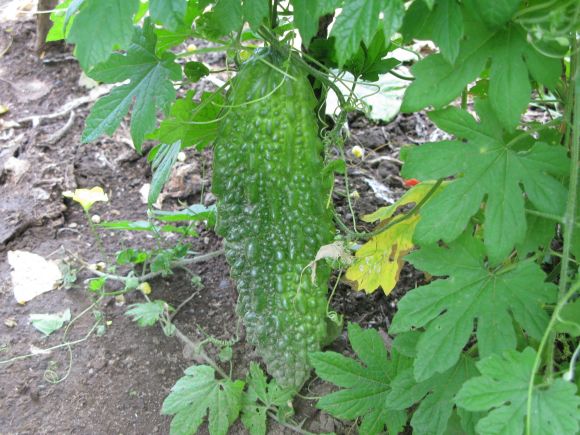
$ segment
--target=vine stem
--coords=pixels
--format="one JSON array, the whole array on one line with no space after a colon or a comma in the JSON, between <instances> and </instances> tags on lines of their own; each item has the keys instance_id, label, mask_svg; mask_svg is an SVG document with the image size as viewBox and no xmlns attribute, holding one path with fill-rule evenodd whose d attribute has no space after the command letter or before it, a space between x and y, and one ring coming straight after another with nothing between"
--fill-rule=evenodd
<instances>
[{"instance_id":1,"label":"vine stem","mask_svg":"<svg viewBox=\"0 0 580 435\"><path fill-rule=\"evenodd\" d=\"M526 409L526 434L531 435L531 426L532 400L535 375L539 368L542 358L542 354L548 342L552 330L558 319L560 312L562 309L573 295L580 290L580 281L578 281L569 290L564 296L564 297L560 299L553 312L548 325L541 340L530 375L528 386Z\"/></svg>"},{"instance_id":2,"label":"vine stem","mask_svg":"<svg viewBox=\"0 0 580 435\"><path fill-rule=\"evenodd\" d=\"M566 291L568 282L569 260L572 245L575 226L578 189L578 164L580 156L580 81L578 77L580 73L580 57L577 52L578 42L575 37L572 42L572 58L575 62L571 62L571 75L570 86L575 88L572 94L574 100L567 102L573 105L573 117L570 152L570 177L568 193L567 206L564 218L564 243L562 255L563 255L560 277L559 288L559 294L561 298Z\"/></svg>"},{"instance_id":3,"label":"vine stem","mask_svg":"<svg viewBox=\"0 0 580 435\"><path fill-rule=\"evenodd\" d=\"M203 262L223 254L225 250L219 250L187 259L171 262L170 267L172 269L192 264ZM131 279L136 277L129 277L107 273L92 269L88 269L95 275L122 282L126 282ZM163 271L156 272L151 272L137 278L139 282L147 281L156 277L162 275ZM86 262L82 261L81 262L86 264Z\"/></svg>"},{"instance_id":4,"label":"vine stem","mask_svg":"<svg viewBox=\"0 0 580 435\"><path fill-rule=\"evenodd\" d=\"M305 435L316 435L311 432L305 430L297 426L291 424L287 422L281 420L274 412L270 411L268 411L268 416L274 420L279 424L284 427L294 431L294 432Z\"/></svg>"}]
</instances>

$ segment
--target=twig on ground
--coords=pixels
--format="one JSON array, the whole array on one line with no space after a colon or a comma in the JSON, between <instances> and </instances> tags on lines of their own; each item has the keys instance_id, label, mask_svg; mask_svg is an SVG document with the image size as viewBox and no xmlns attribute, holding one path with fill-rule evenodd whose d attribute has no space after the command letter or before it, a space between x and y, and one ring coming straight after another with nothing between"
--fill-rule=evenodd
<instances>
[{"instance_id":1,"label":"twig on ground","mask_svg":"<svg viewBox=\"0 0 580 435\"><path fill-rule=\"evenodd\" d=\"M74 110L71 110L70 115L67 121L64 126L52 134L44 141L44 145L52 145L59 141L71 128L73 124L75 118L75 114Z\"/></svg>"},{"instance_id":2,"label":"twig on ground","mask_svg":"<svg viewBox=\"0 0 580 435\"><path fill-rule=\"evenodd\" d=\"M398 165L402 165L403 163L402 161L396 158L388 156L379 156L379 157L372 159L367 160L367 163L370 165L381 162L382 161L388 161L394 163Z\"/></svg>"},{"instance_id":3,"label":"twig on ground","mask_svg":"<svg viewBox=\"0 0 580 435\"><path fill-rule=\"evenodd\" d=\"M41 114L26 116L16 121L20 124L30 122L32 122L33 127L39 126L41 120L58 118L64 116L74 109L85 104L90 103L96 100L101 96L109 92L113 88L109 85L102 85L91 90L89 94L75 99L65 104L60 111L47 114Z\"/></svg>"},{"instance_id":4,"label":"twig on ground","mask_svg":"<svg viewBox=\"0 0 580 435\"><path fill-rule=\"evenodd\" d=\"M13 37L7 32L4 33L8 36L9 41L6 45L0 52L0 58L2 58L8 51L11 47L13 43Z\"/></svg>"},{"instance_id":5,"label":"twig on ground","mask_svg":"<svg viewBox=\"0 0 580 435\"><path fill-rule=\"evenodd\" d=\"M180 304L171 315L169 319L171 320L169 321L173 321L174 319L183 307L189 302L197 295L199 294L200 290L195 290L190 296L180 303Z\"/></svg>"}]
</instances>

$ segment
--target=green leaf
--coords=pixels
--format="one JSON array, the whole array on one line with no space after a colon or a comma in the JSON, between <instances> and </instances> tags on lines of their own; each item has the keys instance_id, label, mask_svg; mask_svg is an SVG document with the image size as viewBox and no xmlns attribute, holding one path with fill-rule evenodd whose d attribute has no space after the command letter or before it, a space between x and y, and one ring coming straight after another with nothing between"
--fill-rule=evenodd
<instances>
[{"instance_id":1,"label":"green leaf","mask_svg":"<svg viewBox=\"0 0 580 435\"><path fill-rule=\"evenodd\" d=\"M240 30L243 24L241 0L218 0L213 10L214 14L212 16L213 22L223 35L225 35L231 32Z\"/></svg>"},{"instance_id":2,"label":"green leaf","mask_svg":"<svg viewBox=\"0 0 580 435\"><path fill-rule=\"evenodd\" d=\"M377 81L381 78L378 76L384 74L400 64L400 61L394 58L383 59L390 52L393 47L385 38L383 31L379 29L368 46L361 42L359 49L355 55L344 65L343 70L351 72L355 77L359 77L366 81Z\"/></svg>"},{"instance_id":3,"label":"green leaf","mask_svg":"<svg viewBox=\"0 0 580 435\"><path fill-rule=\"evenodd\" d=\"M130 80L129 83L121 85L115 88L107 95L101 98L95 103L87 120L82 140L89 143L104 134L113 134L133 104L133 110L131 120L131 134L135 147L139 151L146 135L154 130L156 122L156 115L157 109L166 110L176 95L171 80L181 80L181 67L174 62L175 56L171 53L165 53L159 58L155 52L156 37L153 31L153 27L147 20L142 28L135 31L133 41L126 54L113 54L107 62L100 64L89 72L90 78L107 83L114 83Z\"/></svg>"},{"instance_id":4,"label":"green leaf","mask_svg":"<svg viewBox=\"0 0 580 435\"><path fill-rule=\"evenodd\" d=\"M539 83L544 85L554 91L562 73L563 64L562 59L546 56L537 51L533 46L526 45L524 54L524 58L528 69L532 77Z\"/></svg>"},{"instance_id":5,"label":"green leaf","mask_svg":"<svg viewBox=\"0 0 580 435\"><path fill-rule=\"evenodd\" d=\"M191 1L187 5L187 9L182 24L178 24L174 30L170 30L166 28L158 27L155 28L155 32L157 36L156 52L160 55L168 49L175 46L179 45L187 39L192 36L192 27L193 21L202 13L201 7L197 2Z\"/></svg>"},{"instance_id":6,"label":"green leaf","mask_svg":"<svg viewBox=\"0 0 580 435\"><path fill-rule=\"evenodd\" d=\"M63 2L58 4L54 10L50 15L50 19L53 23L47 35L46 42L62 40L66 38L69 32L71 23L70 20L65 24L66 19L66 15L70 9L71 1L73 0L66 0ZM76 0L75 3L80 3L79 0Z\"/></svg>"},{"instance_id":7,"label":"green leaf","mask_svg":"<svg viewBox=\"0 0 580 435\"><path fill-rule=\"evenodd\" d=\"M173 143L180 140L182 148L193 146L202 149L209 145L217 136L218 126L218 117L222 109L224 103L224 99L221 93L217 92L213 93L204 93L201 97L201 103L193 101L194 91L189 91L183 99L177 100L171 108L169 116L161 122L159 129L153 133L150 137L164 143Z\"/></svg>"},{"instance_id":8,"label":"green leaf","mask_svg":"<svg viewBox=\"0 0 580 435\"><path fill-rule=\"evenodd\" d=\"M530 262L517 263L504 270L491 270L486 267L484 245L467 232L446 248L428 244L405 258L416 267L433 275L448 277L410 291L400 301L390 329L391 334L425 327L417 344L414 366L414 375L417 381L423 381L438 373L442 373L457 363L461 353L473 333L475 321L477 320L476 333L479 352L482 357L516 347L516 335L514 329L514 320L533 338L540 339L549 320L543 306L556 300L556 286L545 282L545 274L539 266Z\"/></svg>"},{"instance_id":9,"label":"green leaf","mask_svg":"<svg viewBox=\"0 0 580 435\"><path fill-rule=\"evenodd\" d=\"M47 336L59 329L65 324L63 323L69 322L71 318L71 314L70 309L67 309L61 313L55 314L30 314L30 319L32 326Z\"/></svg>"},{"instance_id":10,"label":"green leaf","mask_svg":"<svg viewBox=\"0 0 580 435\"><path fill-rule=\"evenodd\" d=\"M528 68L523 58L523 54L526 49L525 35L521 28L509 27L502 34L498 35L493 52L494 53L489 82L489 96L491 104L496 114L505 127L516 127L519 123L521 114L525 111L530 99L531 87L528 75Z\"/></svg>"},{"instance_id":11,"label":"green leaf","mask_svg":"<svg viewBox=\"0 0 580 435\"><path fill-rule=\"evenodd\" d=\"M527 414L527 403L528 385L537 352L527 347L523 352L507 351L502 355L493 355L477 363L478 368L482 375L466 382L458 394L455 400L459 406L469 411L490 411L487 416L478 421L477 430L479 434L524 434L524 420ZM576 394L576 385L557 378L548 385L534 385L532 392L531 427L533 434L576 434L579 429L578 422L580 399Z\"/></svg>"},{"instance_id":12,"label":"green leaf","mask_svg":"<svg viewBox=\"0 0 580 435\"><path fill-rule=\"evenodd\" d=\"M478 374L473 361L466 357L462 357L456 365L443 373L420 382L415 381L412 368L407 369L398 374L391 384L392 389L387 399L394 409L403 410L412 406L417 403L419 404L412 417L411 424L415 433L435 434L442 435L446 432L453 409L453 399L465 381Z\"/></svg>"},{"instance_id":13,"label":"green leaf","mask_svg":"<svg viewBox=\"0 0 580 435\"><path fill-rule=\"evenodd\" d=\"M330 34L335 37L335 45L339 66L341 66L352 56L357 52L361 41L368 45L377 31L379 22L378 18L383 6L384 0L351 0L346 3L337 18Z\"/></svg>"},{"instance_id":14,"label":"green leaf","mask_svg":"<svg viewBox=\"0 0 580 435\"><path fill-rule=\"evenodd\" d=\"M550 243L555 234L556 224L554 221L550 220L534 215L526 214L527 226L527 230L523 241L517 244L516 247L519 257L524 259L529 253L536 252L540 247L547 250L550 246Z\"/></svg>"},{"instance_id":15,"label":"green leaf","mask_svg":"<svg viewBox=\"0 0 580 435\"><path fill-rule=\"evenodd\" d=\"M304 46L308 47L313 37L317 34L319 26L319 18L326 14L332 13L340 4L340 0L318 0L314 1L310 0L290 0L293 7L294 23L298 29Z\"/></svg>"},{"instance_id":16,"label":"green leaf","mask_svg":"<svg viewBox=\"0 0 580 435\"><path fill-rule=\"evenodd\" d=\"M383 27L384 37L388 40L399 30L402 25L405 12L405 8L402 0L386 0L384 4L382 12L383 12Z\"/></svg>"},{"instance_id":17,"label":"green leaf","mask_svg":"<svg viewBox=\"0 0 580 435\"><path fill-rule=\"evenodd\" d=\"M353 420L362 416L362 425L365 429L364 434L376 434L382 432L385 425L392 419L397 422L403 421L402 426L406 420L405 412L393 410L387 396L391 389L390 382L394 378L399 367L405 368L410 363L405 359L401 360L398 356L389 360L383 341L376 330L364 330L356 324L350 323L348 327L349 339L354 350L364 366L354 360L334 352L317 352L311 354L311 361L318 376L324 380L344 388L321 398L316 406L336 417Z\"/></svg>"},{"instance_id":18,"label":"green leaf","mask_svg":"<svg viewBox=\"0 0 580 435\"><path fill-rule=\"evenodd\" d=\"M558 321L555 326L555 329L557 332L570 334L574 337L578 337L580 334L580 299L576 299L574 302L570 302L563 307L560 312L558 317Z\"/></svg>"},{"instance_id":19,"label":"green leaf","mask_svg":"<svg viewBox=\"0 0 580 435\"><path fill-rule=\"evenodd\" d=\"M203 77L209 75L210 71L208 67L201 62L194 61L190 61L185 64L184 68L184 72L186 76L191 82L195 82L199 81Z\"/></svg>"},{"instance_id":20,"label":"green leaf","mask_svg":"<svg viewBox=\"0 0 580 435\"><path fill-rule=\"evenodd\" d=\"M94 66L108 59L116 47L123 49L129 46L134 32L133 21L133 16L139 8L139 0L85 0L82 4L78 13L72 22L67 41L76 45L75 50L75 55L84 70L88 71Z\"/></svg>"},{"instance_id":21,"label":"green leaf","mask_svg":"<svg viewBox=\"0 0 580 435\"><path fill-rule=\"evenodd\" d=\"M135 250L132 248L128 248L117 252L116 256L116 260L117 264L122 265L130 263L137 264L141 264L149 258L149 254L147 251L139 250Z\"/></svg>"},{"instance_id":22,"label":"green leaf","mask_svg":"<svg viewBox=\"0 0 580 435\"><path fill-rule=\"evenodd\" d=\"M152 162L152 166L153 174L148 197L148 207L152 209L152 206L157 200L165 184L169 178L173 167L181 150L181 143L178 141L170 145L168 144L162 144L160 148Z\"/></svg>"},{"instance_id":23,"label":"green leaf","mask_svg":"<svg viewBox=\"0 0 580 435\"><path fill-rule=\"evenodd\" d=\"M422 39L430 39L431 30L427 24L431 15L431 10L424 1L415 1L411 3L404 16L401 32L404 42L408 43L412 42L413 38Z\"/></svg>"},{"instance_id":24,"label":"green leaf","mask_svg":"<svg viewBox=\"0 0 580 435\"><path fill-rule=\"evenodd\" d=\"M430 10L424 2L419 1L413 2L404 18L404 22L402 31L405 41L409 42L414 38L432 40L439 46L443 58L451 64L455 63L464 32L464 22L461 9L457 0L440 0Z\"/></svg>"},{"instance_id":25,"label":"green leaf","mask_svg":"<svg viewBox=\"0 0 580 435\"><path fill-rule=\"evenodd\" d=\"M243 4L242 6L244 18L250 25L251 29L257 29L262 23L265 19L269 18L270 11L269 4L269 0L243 0Z\"/></svg>"},{"instance_id":26,"label":"green leaf","mask_svg":"<svg viewBox=\"0 0 580 435\"><path fill-rule=\"evenodd\" d=\"M215 220L216 210L216 206L212 205L207 207L201 204L194 204L184 209L175 211L171 211L151 210L151 216L158 220L168 222L191 221L208 221L210 227Z\"/></svg>"},{"instance_id":27,"label":"green leaf","mask_svg":"<svg viewBox=\"0 0 580 435\"><path fill-rule=\"evenodd\" d=\"M486 56L481 52L477 42L481 44L487 41L476 41L469 38L467 43L473 46L471 50L463 49L453 66L440 54L430 55L412 67L412 72L415 78L407 90L405 94L401 110L405 112L413 112L418 111L429 105L439 108L450 102L462 92L467 84L474 81L486 64Z\"/></svg>"},{"instance_id":28,"label":"green leaf","mask_svg":"<svg viewBox=\"0 0 580 435\"><path fill-rule=\"evenodd\" d=\"M168 397L164 400L161 413L167 415L174 415L170 430L170 434L194 434L203 421L204 417L209 413L209 432L213 435L225 435L229 427L236 419L240 413L242 401L242 393L245 383L241 381L221 380L215 379L215 370L211 367L203 365L189 367L185 372L186 376L179 379L172 389Z\"/></svg>"},{"instance_id":29,"label":"green leaf","mask_svg":"<svg viewBox=\"0 0 580 435\"><path fill-rule=\"evenodd\" d=\"M248 389L243 398L243 407L241 420L245 427L249 430L251 435L262 435L266 434L267 426L267 412L277 407L285 407L295 394L294 389L283 389L279 387L274 379L268 383L263 372L255 362L251 362L247 380Z\"/></svg>"},{"instance_id":30,"label":"green leaf","mask_svg":"<svg viewBox=\"0 0 580 435\"><path fill-rule=\"evenodd\" d=\"M551 86L559 79L560 72L557 66L557 60L547 60L545 66L538 66L539 55L535 56L532 47L526 40L526 32L521 26L514 24L490 30L481 21L476 11L469 9L468 4L465 5L464 25L466 37L461 43L454 64L448 62L454 58L456 46L450 45L459 35L459 28L453 30L433 25L429 15L422 24L414 24L414 29L405 23L407 32L412 31L419 32L436 39L432 32L445 32L439 41L448 41L440 46L443 53L429 56L416 64L412 69L416 80L409 86L403 101L402 110L408 112L417 111L430 105L439 108L456 98L468 84L476 79L491 57L491 71L489 84L491 104L503 126L510 129L516 126L530 99L530 74ZM524 57L531 59L524 63ZM435 14L439 5L431 13Z\"/></svg>"},{"instance_id":31,"label":"green leaf","mask_svg":"<svg viewBox=\"0 0 580 435\"><path fill-rule=\"evenodd\" d=\"M100 277L98 278L94 278L89 280L88 285L88 290L91 291L96 292L101 290L105 284L107 279L106 277Z\"/></svg>"},{"instance_id":32,"label":"green leaf","mask_svg":"<svg viewBox=\"0 0 580 435\"><path fill-rule=\"evenodd\" d=\"M453 64L459 52L460 43L463 36L463 17L457 0L441 0L436 3L434 7L427 25L431 28L432 39L439 47L444 58L452 64Z\"/></svg>"},{"instance_id":33,"label":"green leaf","mask_svg":"<svg viewBox=\"0 0 580 435\"><path fill-rule=\"evenodd\" d=\"M131 304L125 314L132 317L135 322L141 327L152 326L161 318L165 310L168 305L163 300L156 300L149 302Z\"/></svg>"},{"instance_id":34,"label":"green leaf","mask_svg":"<svg viewBox=\"0 0 580 435\"><path fill-rule=\"evenodd\" d=\"M149 0L149 9L151 17L154 21L161 23L163 26L171 31L175 31L179 26L183 24L187 8L187 0Z\"/></svg>"},{"instance_id":35,"label":"green leaf","mask_svg":"<svg viewBox=\"0 0 580 435\"><path fill-rule=\"evenodd\" d=\"M484 21L489 25L493 27L499 27L507 23L512 17L517 10L522 0L498 0L491 2L487 0L474 0L473 2Z\"/></svg>"},{"instance_id":36,"label":"green leaf","mask_svg":"<svg viewBox=\"0 0 580 435\"><path fill-rule=\"evenodd\" d=\"M521 186L536 210L563 216L567 195L565 187L551 175L565 176L569 166L564 148L537 142L531 149L518 152L502 139L501 127L494 118L490 116L489 103L480 100L476 105L481 120L479 124L461 109L451 108L432 113L431 117L440 127L466 141L432 143L408 150L405 165L402 172L403 177L425 180L464 175L449 184L445 190L425 204L422 210L422 218L417 226L414 240L420 244L435 242L440 239L449 242L458 237L468 225L470 218L480 210L482 202L486 197L484 231L485 243L491 262L496 264L509 254L515 245L523 241L526 233L526 219L524 198Z\"/></svg>"}]
</instances>

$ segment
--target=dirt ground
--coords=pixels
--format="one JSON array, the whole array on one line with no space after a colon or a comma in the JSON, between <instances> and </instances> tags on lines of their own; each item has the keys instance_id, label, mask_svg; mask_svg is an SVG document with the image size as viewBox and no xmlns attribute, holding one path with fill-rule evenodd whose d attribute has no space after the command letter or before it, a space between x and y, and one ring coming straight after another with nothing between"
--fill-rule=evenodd
<instances>
[{"instance_id":1,"label":"dirt ground","mask_svg":"<svg viewBox=\"0 0 580 435\"><path fill-rule=\"evenodd\" d=\"M0 28L0 104L10 110L0 117L0 434L167 434L171 418L160 415L161 404L176 380L192 362L185 357L179 341L165 337L159 327L139 328L124 314L129 303L142 301L140 294L129 295L123 305L110 298L98 307L108 324L103 336L92 335L68 349L64 347L45 354L6 363L1 362L30 353L31 346L46 348L60 344L63 336L58 332L45 339L28 321L31 313L55 313L69 307L74 318L93 303L86 287L90 272L79 266L79 258L88 263L110 260L116 251L128 247L142 248L154 245L150 237L137 233L101 231L108 258L100 254L79 206L62 197L62 191L83 187L103 186L111 200L92 209L104 219L144 219L146 210L138 190L152 177L147 161L131 149L127 125L123 124L113 138L105 138L90 144L81 144L80 135L91 104L84 103L62 114L68 103L96 92L79 82L81 71L64 44L50 45L42 59L34 54L34 22L21 20ZM400 196L404 190L399 173L398 151L403 144L433 140L438 134L423 116L401 116L387 125L372 124L360 116L351 118L351 146L357 144L366 149L365 159L354 161L349 173L352 186L362 196L355 204L356 215L368 213ZM223 256L192 266L189 271L200 276L204 287L179 313L175 320L178 327L193 338L202 338L200 330L226 340L234 336L236 328L235 303L237 295ZM68 289L62 288L40 295L25 305L18 305L13 297L7 251L27 250L51 259L67 259L78 272L74 285ZM397 300L422 277L406 266L398 286L388 298L381 291L371 295L356 293L340 283L332 305L349 320L386 331ZM172 179L173 197L163 203L168 211L202 201L210 205L213 199L208 193L210 176L209 155L187 149L187 159ZM195 291L186 272L152 281L153 297L177 306ZM306 419L305 428L313 432L332 431L343 434L352 429L314 409L314 402L302 400L296 403L299 420ZM243 341L234 347L234 372L242 377L255 354ZM96 320L89 311L72 325L67 340L83 340ZM222 240L202 228L202 235L191 242L198 251L204 253L220 249ZM341 196L336 196L337 208L347 222L352 217ZM334 350L349 351L344 333L333 345ZM308 393L321 393L327 387L314 380ZM271 422L270 433L291 433ZM238 423L230 433L245 433ZM52 117L33 118L33 115L57 114ZM162 243L172 244L169 236ZM13 166L4 168L9 159Z\"/></svg>"}]
</instances>

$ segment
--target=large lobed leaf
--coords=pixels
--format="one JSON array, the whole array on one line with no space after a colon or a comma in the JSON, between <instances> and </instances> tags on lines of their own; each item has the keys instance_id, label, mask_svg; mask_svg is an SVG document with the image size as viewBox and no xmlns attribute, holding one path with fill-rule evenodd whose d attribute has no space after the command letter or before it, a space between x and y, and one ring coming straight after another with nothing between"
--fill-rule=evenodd
<instances>
[{"instance_id":1,"label":"large lobed leaf","mask_svg":"<svg viewBox=\"0 0 580 435\"><path fill-rule=\"evenodd\" d=\"M477 123L468 112L455 108L449 108L430 113L431 119L441 128L465 141L449 141L427 144L409 151L407 160L402 172L404 177L423 180L443 178L453 176L460 177L448 185L445 191L427 203L422 210L422 218L416 228L415 241L422 245L442 239L447 242L454 240L464 231L470 220L480 209L482 203L485 199L484 228L485 245L491 262L495 264L504 259L516 245L524 240L526 233L526 222L524 192L537 210L552 214L563 215L567 196L566 188L555 177L566 176L569 164L564 148L537 142L529 149L519 150L513 146L515 142L504 139L504 134L487 101L479 101L476 106L482 123ZM517 133L512 131L505 134L509 139Z\"/></svg>"},{"instance_id":2,"label":"large lobed leaf","mask_svg":"<svg viewBox=\"0 0 580 435\"><path fill-rule=\"evenodd\" d=\"M107 95L97 101L87 119L83 137L85 143L94 140L104 134L113 134L132 105L131 134L135 146L138 151L146 135L155 129L157 109L166 110L175 98L176 94L171 80L181 80L181 67L174 62L175 56L171 53L167 52L158 57L155 50L156 37L151 24L147 20L142 28L135 28L132 43L126 54L114 54L105 62L98 65L89 72L90 78L107 83L116 83L129 80L129 82L115 88Z\"/></svg>"},{"instance_id":3,"label":"large lobed leaf","mask_svg":"<svg viewBox=\"0 0 580 435\"><path fill-rule=\"evenodd\" d=\"M371 435L381 433L386 425L390 434L395 434L402 430L407 420L407 416L405 410L392 410L387 398L391 388L390 383L395 376L399 368L408 367L409 363L408 359L398 360L397 356L389 360L386 348L378 332L374 330L364 330L356 324L352 323L348 327L348 334L351 345L364 366L354 360L334 352L317 352L311 354L311 361L319 378L344 388L320 398L317 407L336 417L353 420L362 417L360 432Z\"/></svg>"},{"instance_id":4,"label":"large lobed leaf","mask_svg":"<svg viewBox=\"0 0 580 435\"><path fill-rule=\"evenodd\" d=\"M528 347L522 353L514 350L507 351L502 355L493 355L477 363L478 368L482 375L467 381L459 392L455 400L458 405L471 412L484 411L490 412L476 424L478 434L509 434L518 435L524 433L524 419L527 413L528 387L537 352ZM580 409L580 397L576 395L576 385L557 378L546 385L534 385L532 390L531 409L531 435L575 434L579 431Z\"/></svg>"},{"instance_id":5,"label":"large lobed leaf","mask_svg":"<svg viewBox=\"0 0 580 435\"><path fill-rule=\"evenodd\" d=\"M173 387L168 397L164 400L161 413L167 415L174 415L169 431L173 435L194 435L208 413L210 435L225 435L229 427L236 419L240 413L242 401L242 393L245 383L241 381L221 380L215 379L215 372L212 367L202 365L189 367L185 372L186 376L179 379Z\"/></svg>"},{"instance_id":6,"label":"large lobed leaf","mask_svg":"<svg viewBox=\"0 0 580 435\"><path fill-rule=\"evenodd\" d=\"M269 383L257 363L251 361L249 372L247 378L247 390L243 397L242 415L241 418L243 424L247 428L251 435L265 435L267 432L267 413L275 408L282 409L287 408L295 393L294 389L288 388L281 388L273 378Z\"/></svg>"},{"instance_id":7,"label":"large lobed leaf","mask_svg":"<svg viewBox=\"0 0 580 435\"><path fill-rule=\"evenodd\" d=\"M115 48L127 48L131 42L133 34L133 17L139 8L140 0L86 0L81 3L77 1L71 2L71 8L78 12L73 21L67 36L67 41L76 44L75 54L80 64L85 71L108 59Z\"/></svg>"},{"instance_id":8,"label":"large lobed leaf","mask_svg":"<svg viewBox=\"0 0 580 435\"><path fill-rule=\"evenodd\" d=\"M188 0L149 0L149 8L152 19L161 23L168 29L172 31L176 30L179 26L184 24L184 20L188 5Z\"/></svg>"},{"instance_id":9,"label":"large lobed leaf","mask_svg":"<svg viewBox=\"0 0 580 435\"><path fill-rule=\"evenodd\" d=\"M561 60L543 55L527 42L525 30L519 25L511 22L501 26L496 24L508 22L515 9L509 0L501 2L501 8L479 1L470 1L463 4L463 15L459 12L456 0L447 0L437 4L431 13L416 1L409 11L404 28L405 39L426 37L434 40L441 48L442 53L431 55L416 64L412 70L416 79L407 90L401 110L412 112L431 105L438 108L452 101L480 74L490 59L489 95L492 107L504 128L514 128L518 123L529 102L531 90L530 77L551 88L555 86L561 74ZM436 11L446 5L444 13L435 21ZM465 38L462 38L461 23L465 30ZM449 24L438 26L449 19Z\"/></svg>"},{"instance_id":10,"label":"large lobed leaf","mask_svg":"<svg viewBox=\"0 0 580 435\"><path fill-rule=\"evenodd\" d=\"M447 247L428 245L406 257L415 267L437 276L448 276L447 280L441 279L408 292L400 302L390 329L390 333L399 333L425 327L417 343L417 356L414 363L414 375L417 381L425 380L437 373L442 373L457 363L464 347L468 342L476 325L479 354L483 357L517 347L514 320L533 338L540 339L548 323L548 314L543 310L544 305L555 301L557 291L554 284L544 282L546 276L539 266L531 262L516 263L505 270L491 270L486 267L484 245L467 232Z\"/></svg>"},{"instance_id":11,"label":"large lobed leaf","mask_svg":"<svg viewBox=\"0 0 580 435\"><path fill-rule=\"evenodd\" d=\"M412 368L408 368L400 372L391 384L392 389L387 399L391 408L402 410L418 404L411 420L411 425L416 433L425 433L440 435L446 434L454 411L453 399L464 383L469 379L478 374L473 361L468 357L463 356L455 366L442 373L423 381L415 381ZM466 432L470 427L469 421L461 417L461 425Z\"/></svg>"}]
</instances>

